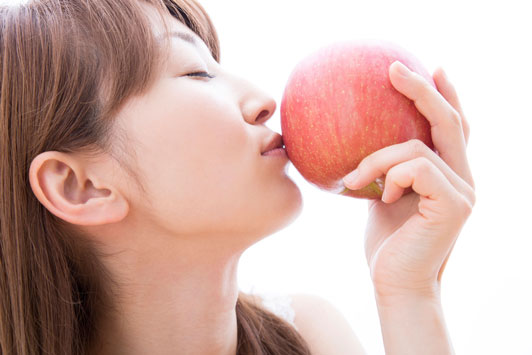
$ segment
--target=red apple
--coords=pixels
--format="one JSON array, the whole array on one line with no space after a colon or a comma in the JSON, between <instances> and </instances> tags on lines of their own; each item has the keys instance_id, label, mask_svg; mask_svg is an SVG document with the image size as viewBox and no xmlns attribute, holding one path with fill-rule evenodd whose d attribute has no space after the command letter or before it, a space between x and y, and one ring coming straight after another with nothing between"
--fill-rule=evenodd
<instances>
[{"instance_id":1,"label":"red apple","mask_svg":"<svg viewBox=\"0 0 532 355\"><path fill-rule=\"evenodd\" d=\"M341 179L355 169L366 156L382 148L414 139L420 139L433 150L429 121L416 109L414 102L396 90L389 80L389 66L397 59L411 70L419 74L435 87L432 77L415 57L395 44L381 41L346 41L332 44L313 53L296 65L287 82L281 104L281 128L287 155L300 174L309 182L324 190L353 197L369 199L382 198L384 177L359 190L348 190Z\"/></svg>"}]
</instances>

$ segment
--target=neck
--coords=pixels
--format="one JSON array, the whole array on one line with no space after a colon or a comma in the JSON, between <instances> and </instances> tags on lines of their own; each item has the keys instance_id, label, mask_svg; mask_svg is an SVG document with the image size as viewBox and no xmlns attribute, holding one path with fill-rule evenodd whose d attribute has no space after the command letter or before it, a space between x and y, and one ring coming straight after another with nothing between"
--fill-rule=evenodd
<instances>
[{"instance_id":1,"label":"neck","mask_svg":"<svg viewBox=\"0 0 532 355\"><path fill-rule=\"evenodd\" d=\"M145 255L140 256L136 253L113 255L113 263L109 266L112 275L119 275L119 288L114 295L113 314L105 315L99 327L100 331L97 342L91 353L102 355L109 354L184 354L205 355L209 354L235 355L237 347L237 324L235 308L238 296L237 270L240 253L222 257L219 251L200 253L183 253L183 245L178 248L167 248L154 254L150 257Z\"/></svg>"}]
</instances>

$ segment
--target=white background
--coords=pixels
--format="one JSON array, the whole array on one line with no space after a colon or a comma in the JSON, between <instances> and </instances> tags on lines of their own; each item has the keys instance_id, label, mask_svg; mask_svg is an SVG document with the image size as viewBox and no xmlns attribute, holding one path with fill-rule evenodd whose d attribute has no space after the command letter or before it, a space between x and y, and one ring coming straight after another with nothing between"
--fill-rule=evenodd
<instances>
[{"instance_id":1,"label":"white background","mask_svg":"<svg viewBox=\"0 0 532 355\"><path fill-rule=\"evenodd\" d=\"M402 46L417 56L431 72L442 65L457 89L471 129L468 153L477 188L477 204L456 245L443 277L443 305L449 329L457 354L532 354L531 332L532 266L531 198L532 60L532 28L527 1L427 1L267 0L202 0L217 29L221 43L222 65L253 82L274 97L279 105L287 78L296 63L315 49L338 40L365 38L390 40ZM288 227L252 246L242 257L239 270L239 282L243 290L259 289L283 293L303 292L319 295L331 301L345 315L369 354L384 354L373 291L363 251L363 236L366 220L366 201L324 193L304 180L291 165L288 173L299 186L303 194L304 208L298 219ZM267 126L281 134L278 110Z\"/></svg>"},{"instance_id":2,"label":"white background","mask_svg":"<svg viewBox=\"0 0 532 355\"><path fill-rule=\"evenodd\" d=\"M456 245L444 274L442 300L449 329L457 354L532 354L531 332L532 301L532 233L529 226L532 218L531 192L532 164L532 23L528 9L529 1L451 1L283 0L256 1L250 0L202 0L217 29L221 43L222 65L252 81L272 95L278 103L278 111L267 125L281 134L279 107L285 83L295 64L315 49L338 40L364 38L384 39L396 42L417 56L431 73L441 65L457 89L471 129L468 153L476 184L477 204ZM384 354L372 286L363 251L363 236L366 220L366 202L323 192L304 181L295 168L290 165L289 174L301 189L304 201L303 213L290 226L252 246L242 257L239 270L241 289L258 288L284 293L301 292L317 294L331 301L347 318L369 354Z\"/></svg>"}]
</instances>

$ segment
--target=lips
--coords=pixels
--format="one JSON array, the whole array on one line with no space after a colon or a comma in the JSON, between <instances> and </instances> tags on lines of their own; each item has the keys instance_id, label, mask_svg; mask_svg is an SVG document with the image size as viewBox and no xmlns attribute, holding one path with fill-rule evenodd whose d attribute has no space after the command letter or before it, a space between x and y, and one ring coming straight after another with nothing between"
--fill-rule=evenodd
<instances>
[{"instance_id":1,"label":"lips","mask_svg":"<svg viewBox=\"0 0 532 355\"><path fill-rule=\"evenodd\" d=\"M260 155L264 155L266 152L271 151L278 148L282 148L284 147L284 143L281 135L277 134L275 134L268 142L265 148L264 147Z\"/></svg>"}]
</instances>

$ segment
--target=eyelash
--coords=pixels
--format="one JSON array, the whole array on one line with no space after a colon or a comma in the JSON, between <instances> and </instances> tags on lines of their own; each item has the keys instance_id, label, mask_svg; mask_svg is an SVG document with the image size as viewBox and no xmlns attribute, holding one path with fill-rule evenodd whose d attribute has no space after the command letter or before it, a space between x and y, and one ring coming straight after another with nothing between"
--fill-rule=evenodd
<instances>
[{"instance_id":1,"label":"eyelash","mask_svg":"<svg viewBox=\"0 0 532 355\"><path fill-rule=\"evenodd\" d=\"M186 74L186 76L197 76L209 78L215 78L215 76L203 71L199 72L197 72Z\"/></svg>"}]
</instances>

